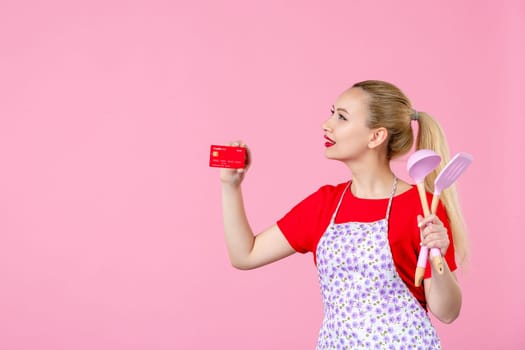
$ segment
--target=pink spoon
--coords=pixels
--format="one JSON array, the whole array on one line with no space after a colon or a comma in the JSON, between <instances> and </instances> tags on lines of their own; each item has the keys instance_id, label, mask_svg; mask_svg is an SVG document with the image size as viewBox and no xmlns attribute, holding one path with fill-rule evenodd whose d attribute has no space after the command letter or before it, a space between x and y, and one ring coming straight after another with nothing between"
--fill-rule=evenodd
<instances>
[{"instance_id":1,"label":"pink spoon","mask_svg":"<svg viewBox=\"0 0 525 350\"><path fill-rule=\"evenodd\" d=\"M424 216L428 216L430 212L424 185L424 179L428 174L437 168L441 161L441 157L433 151L426 149L415 151L409 158L407 164L407 168L409 175L416 183L419 194ZM425 246L421 246L415 274L415 285L419 287L423 279L428 257L428 248ZM431 255L436 259L441 259L441 252L436 248L431 249ZM435 263L443 263L440 261L435 261ZM441 264L441 272L443 268ZM440 271L438 265L437 269Z\"/></svg>"}]
</instances>

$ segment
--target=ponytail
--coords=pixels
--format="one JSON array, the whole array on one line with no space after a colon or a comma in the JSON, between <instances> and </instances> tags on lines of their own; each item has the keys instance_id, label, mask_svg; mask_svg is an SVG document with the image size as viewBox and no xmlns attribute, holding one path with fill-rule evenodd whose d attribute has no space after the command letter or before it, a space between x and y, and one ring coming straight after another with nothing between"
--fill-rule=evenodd
<instances>
[{"instance_id":1,"label":"ponytail","mask_svg":"<svg viewBox=\"0 0 525 350\"><path fill-rule=\"evenodd\" d=\"M446 139L442 129L436 120L435 120L428 114L424 112L418 112L418 122L419 126L416 141L416 150L423 149L429 149L434 151L440 155L442 159L441 163L433 172L426 176L424 183L426 190L432 193L434 192L434 183L439 173L450 160L450 154ZM442 203L446 210L452 232L457 261L461 264L467 261L468 254L468 244L464 219L461 210L455 185L453 185L442 191L440 198Z\"/></svg>"}]
</instances>

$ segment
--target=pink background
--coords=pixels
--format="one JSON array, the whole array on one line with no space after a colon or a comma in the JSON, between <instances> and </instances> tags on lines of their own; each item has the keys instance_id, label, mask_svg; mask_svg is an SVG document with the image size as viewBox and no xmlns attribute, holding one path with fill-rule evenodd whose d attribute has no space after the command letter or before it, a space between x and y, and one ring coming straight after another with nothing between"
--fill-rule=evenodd
<instances>
[{"instance_id":1,"label":"pink background","mask_svg":"<svg viewBox=\"0 0 525 350\"><path fill-rule=\"evenodd\" d=\"M458 186L470 232L472 255L470 266L460 274L465 300L460 318L451 325L436 324L445 349L525 349L522 319L524 303L522 198L524 109L523 104L525 7L522 1L442 1L437 4L418 1L143 1L0 1L0 350L68 349L314 349L323 309L311 255L298 255L258 270L243 273L230 267L223 239L218 171L208 168L209 145L241 138L251 146L255 159L244 187L247 211L256 232L274 223L297 202L323 184L343 182L350 176L344 166L324 159L321 124L338 94L356 81L381 78L399 85L411 98L416 108L432 113L445 127L452 153L468 150L476 159ZM405 179L403 160L394 165Z\"/></svg>"}]
</instances>

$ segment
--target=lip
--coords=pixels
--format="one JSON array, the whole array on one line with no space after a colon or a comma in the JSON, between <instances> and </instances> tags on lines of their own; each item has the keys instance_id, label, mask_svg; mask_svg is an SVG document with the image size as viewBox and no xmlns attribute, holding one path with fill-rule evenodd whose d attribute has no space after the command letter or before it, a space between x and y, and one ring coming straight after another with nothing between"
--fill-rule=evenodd
<instances>
[{"instance_id":1,"label":"lip","mask_svg":"<svg viewBox=\"0 0 525 350\"><path fill-rule=\"evenodd\" d=\"M324 143L326 147L330 147L334 145L335 145L336 142L329 138L328 136L324 135L324 138L328 141Z\"/></svg>"}]
</instances>

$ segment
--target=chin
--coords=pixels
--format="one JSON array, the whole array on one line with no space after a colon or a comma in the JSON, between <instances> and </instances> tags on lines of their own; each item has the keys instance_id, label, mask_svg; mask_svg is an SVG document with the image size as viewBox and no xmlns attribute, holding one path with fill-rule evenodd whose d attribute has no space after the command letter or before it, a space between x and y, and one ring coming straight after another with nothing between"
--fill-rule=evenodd
<instances>
[{"instance_id":1,"label":"chin","mask_svg":"<svg viewBox=\"0 0 525 350\"><path fill-rule=\"evenodd\" d=\"M334 159L332 154L331 153L329 148L327 148L324 153L325 157L328 159Z\"/></svg>"},{"instance_id":2,"label":"chin","mask_svg":"<svg viewBox=\"0 0 525 350\"><path fill-rule=\"evenodd\" d=\"M336 156L327 150L326 152L325 150L325 158L332 160L342 160L341 158Z\"/></svg>"}]
</instances>

